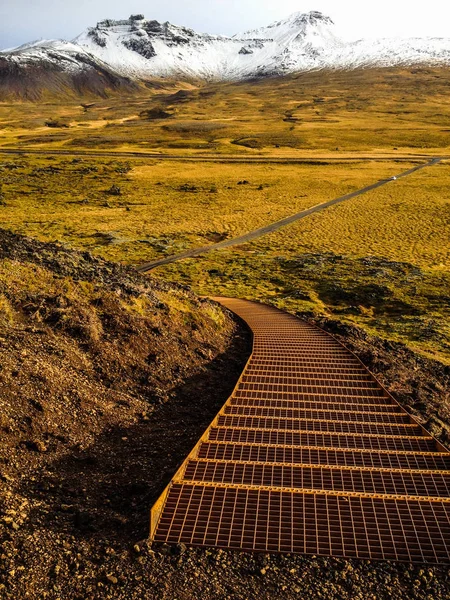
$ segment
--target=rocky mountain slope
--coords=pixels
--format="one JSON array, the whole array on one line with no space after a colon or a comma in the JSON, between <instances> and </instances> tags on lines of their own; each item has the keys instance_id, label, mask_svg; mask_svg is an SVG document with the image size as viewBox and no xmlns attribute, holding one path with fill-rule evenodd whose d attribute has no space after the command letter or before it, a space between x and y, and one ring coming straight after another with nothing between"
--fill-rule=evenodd
<instances>
[{"instance_id":1,"label":"rocky mountain slope","mask_svg":"<svg viewBox=\"0 0 450 600\"><path fill-rule=\"evenodd\" d=\"M28 100L35 100L46 94L65 96L72 93L83 95L105 96L112 91L133 91L137 86L130 78L122 76L109 66L103 63L77 45L62 41L49 41L27 44L12 52L0 53L0 97L5 98L18 96Z\"/></svg>"},{"instance_id":2,"label":"rocky mountain slope","mask_svg":"<svg viewBox=\"0 0 450 600\"><path fill-rule=\"evenodd\" d=\"M149 508L232 390L250 350L249 337L215 304L198 298L185 287L139 276L135 271L56 244L47 244L0 230L0 346L2 357L0 368L0 598L95 598L86 588L88 580L98 578L93 587L106 599L105 587L115 580L89 558L96 552L115 555L119 538L137 541L147 536ZM62 549L78 563L75 579L81 574L80 586L67 585L72 567L60 562ZM85 553L90 567L83 561L75 558Z\"/></svg>"},{"instance_id":3,"label":"rocky mountain slope","mask_svg":"<svg viewBox=\"0 0 450 600\"><path fill-rule=\"evenodd\" d=\"M36 69L48 71L50 65L61 72L73 74L84 73L91 68L111 69L118 78L147 79L156 77L197 78L212 80L234 80L325 68L349 68L421 64L434 65L450 65L450 39L384 39L347 43L335 34L332 20L318 11L303 14L295 13L286 19L262 28L249 31L230 37L198 33L188 28L146 19L141 15L132 15L129 19L116 21L107 19L88 29L70 43L62 41L41 41L0 53L0 85L4 85L4 72L10 73L13 68L21 69L35 65Z\"/></svg>"}]
</instances>

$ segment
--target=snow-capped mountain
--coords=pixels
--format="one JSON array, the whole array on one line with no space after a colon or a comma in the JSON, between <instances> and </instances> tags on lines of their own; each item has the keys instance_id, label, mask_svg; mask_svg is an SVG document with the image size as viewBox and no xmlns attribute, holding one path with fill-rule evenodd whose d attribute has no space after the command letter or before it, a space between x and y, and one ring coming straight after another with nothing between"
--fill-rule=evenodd
<instances>
[{"instance_id":1,"label":"snow-capped mountain","mask_svg":"<svg viewBox=\"0 0 450 600\"><path fill-rule=\"evenodd\" d=\"M149 21L138 15L124 21L102 21L73 40L85 50L110 65L120 73L138 77L157 76L161 77L176 76L186 76L213 79L234 79L313 68L319 55L331 56L344 46L332 32L333 22L319 12L305 14L296 13L287 19L263 28L230 37L199 34L190 29L156 21Z\"/></svg>"},{"instance_id":2,"label":"snow-capped mountain","mask_svg":"<svg viewBox=\"0 0 450 600\"><path fill-rule=\"evenodd\" d=\"M74 73L98 66L118 76L136 79L179 77L200 78L216 80L235 80L259 76L282 74L321 68L355 68L363 66L387 66L421 64L434 65L450 65L450 39L425 38L421 39L385 39L345 43L335 34L333 21L321 13L313 11L305 14L295 13L288 18L265 27L249 31L230 37L198 33L188 28L146 19L141 15L132 15L129 19L117 21L105 20L84 32L71 42L57 41L39 41L0 53L0 83L2 75L1 63L28 65L53 62L59 70Z\"/></svg>"},{"instance_id":3,"label":"snow-capped mountain","mask_svg":"<svg viewBox=\"0 0 450 600\"><path fill-rule=\"evenodd\" d=\"M120 90L133 91L137 86L131 79L124 77L75 44L63 41L50 40L29 43L7 52L0 52L0 100L12 96L33 100L41 98L43 94L58 95L78 95L91 94L97 96L103 96L112 90Z\"/></svg>"}]
</instances>

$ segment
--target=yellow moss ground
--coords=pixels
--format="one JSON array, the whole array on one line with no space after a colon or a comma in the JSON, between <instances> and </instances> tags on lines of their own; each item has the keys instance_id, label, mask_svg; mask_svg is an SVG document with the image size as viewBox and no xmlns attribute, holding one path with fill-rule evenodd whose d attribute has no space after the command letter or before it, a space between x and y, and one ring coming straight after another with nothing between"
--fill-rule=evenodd
<instances>
[{"instance_id":1,"label":"yellow moss ground","mask_svg":"<svg viewBox=\"0 0 450 600\"><path fill-rule=\"evenodd\" d=\"M430 156L450 156L450 70L405 68L313 73L251 82L181 86L177 94L174 88L145 90L133 97L100 99L86 111L78 102L0 103L0 146L42 149L91 150L109 152L112 156L94 157L31 156L15 157L0 155L0 213L5 226L15 231L84 248L110 259L135 264L232 237L400 172ZM222 293L268 300L292 310L331 315L393 339L402 340L427 354L449 361L448 330L450 165L448 161L294 224L280 231L240 247L159 269L156 275L191 284L198 293ZM310 159L309 165L190 163L175 159L180 156L296 157ZM170 161L113 156L120 150L160 152L174 156ZM152 119L147 111L156 108L169 114L168 118ZM390 159L383 162L360 160L364 157ZM399 157L408 157L408 162L398 162Z\"/></svg>"},{"instance_id":2,"label":"yellow moss ground","mask_svg":"<svg viewBox=\"0 0 450 600\"><path fill-rule=\"evenodd\" d=\"M76 101L43 101L39 103L0 103L0 146L16 146L116 150L125 149L191 153L295 156L300 154L314 156L323 153L373 153L377 154L418 153L450 153L450 123L449 70L440 68L387 68L350 71L324 71L239 83L204 84L199 87L182 85L179 93L174 93L174 85L167 85L167 89L144 89L134 97L116 97L99 100L87 111ZM149 119L146 110L159 108L171 116L165 119ZM53 127L45 126L52 121Z\"/></svg>"},{"instance_id":3,"label":"yellow moss ground","mask_svg":"<svg viewBox=\"0 0 450 600\"><path fill-rule=\"evenodd\" d=\"M406 169L411 164L387 162L365 162L312 165L267 165L199 163L192 164L173 161L151 161L150 165L137 161L122 162L99 159L70 159L55 157L49 159L30 157L3 162L3 199L2 216L10 229L49 241L55 240L87 248L108 258L136 263L188 248L211 243L239 235L309 207L357 189ZM282 232L281 239L288 242L296 232L290 228ZM351 203L356 213L367 201L362 198ZM353 221L363 217L354 213ZM404 182L398 182L399 190Z\"/></svg>"}]
</instances>

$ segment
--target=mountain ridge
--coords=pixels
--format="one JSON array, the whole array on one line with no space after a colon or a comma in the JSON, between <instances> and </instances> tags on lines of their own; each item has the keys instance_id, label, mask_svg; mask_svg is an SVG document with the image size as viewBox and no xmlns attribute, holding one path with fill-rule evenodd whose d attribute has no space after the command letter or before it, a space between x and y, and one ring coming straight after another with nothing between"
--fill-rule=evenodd
<instances>
[{"instance_id":1,"label":"mountain ridge","mask_svg":"<svg viewBox=\"0 0 450 600\"><path fill-rule=\"evenodd\" d=\"M142 80L161 78L219 80L240 80L320 69L351 69L365 67L426 65L431 66L450 66L450 38L428 38L359 40L352 42L343 41L335 32L333 20L320 12L312 11L307 13L296 12L285 19L229 37L197 32L189 28L144 18L143 14L131 15L128 19L118 20L106 19L87 29L70 42L63 40L44 40L28 43L0 53L0 87L3 86L5 71L11 73L11 64L20 71L51 67L59 72L74 74L88 72L95 79L95 69L105 70L117 79Z\"/></svg>"}]
</instances>

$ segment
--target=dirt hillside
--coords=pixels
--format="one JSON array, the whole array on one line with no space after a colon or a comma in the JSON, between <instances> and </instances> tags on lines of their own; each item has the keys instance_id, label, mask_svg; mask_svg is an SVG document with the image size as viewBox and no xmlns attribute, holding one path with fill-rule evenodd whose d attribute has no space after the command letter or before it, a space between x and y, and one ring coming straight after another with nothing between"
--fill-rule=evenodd
<instances>
[{"instance_id":1,"label":"dirt hillside","mask_svg":"<svg viewBox=\"0 0 450 600\"><path fill-rule=\"evenodd\" d=\"M149 510L176 469L230 393L250 352L250 337L246 329L212 303L195 297L188 289L137 275L134 271L61 246L45 244L0 230L0 529L0 598L7 600L84 600L89 599L154 600L260 600L309 598L367 600L416 598L437 600L450 597L449 568L436 566L428 567L313 557L246 554L180 546L151 548L147 542ZM360 340L360 351L377 358L380 372L390 349L377 350L376 340ZM439 389L428 386L426 392L428 412L438 403ZM443 385L445 373L435 370L433 385ZM416 365L416 378L423 380L426 365ZM409 362L402 363L402 381L406 381ZM340 330L339 335L349 339L357 334ZM396 382L393 369L386 379Z\"/></svg>"}]
</instances>

